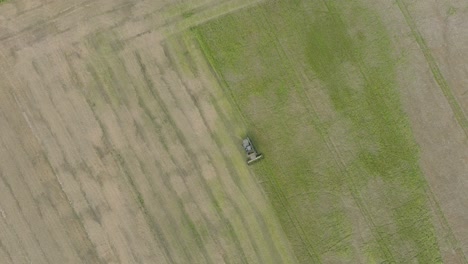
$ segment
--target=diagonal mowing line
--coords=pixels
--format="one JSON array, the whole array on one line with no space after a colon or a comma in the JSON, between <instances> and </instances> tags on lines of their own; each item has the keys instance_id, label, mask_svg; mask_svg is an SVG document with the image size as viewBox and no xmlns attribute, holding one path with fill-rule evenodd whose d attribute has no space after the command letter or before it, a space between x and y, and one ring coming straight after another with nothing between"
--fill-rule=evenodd
<instances>
[{"instance_id":1,"label":"diagonal mowing line","mask_svg":"<svg viewBox=\"0 0 468 264\"><path fill-rule=\"evenodd\" d=\"M402 0L395 0L400 10L404 17L407 24L411 30L412 34L419 46L430 68L434 78L447 100L453 112L458 123L464 131L465 134L468 138L468 121L466 115L457 100L456 97L451 89L437 64L436 60L432 54L425 40L422 36L418 29L414 20L410 14L406 6Z\"/></svg>"},{"instance_id":2,"label":"diagonal mowing line","mask_svg":"<svg viewBox=\"0 0 468 264\"><path fill-rule=\"evenodd\" d=\"M182 32L198 25L205 23L209 21L220 17L237 11L244 8L250 7L264 1L265 0L237 0L233 1L228 1L218 5L210 9L194 14L187 18L169 25L166 25L158 30L163 33L164 36L168 37Z\"/></svg>"}]
</instances>

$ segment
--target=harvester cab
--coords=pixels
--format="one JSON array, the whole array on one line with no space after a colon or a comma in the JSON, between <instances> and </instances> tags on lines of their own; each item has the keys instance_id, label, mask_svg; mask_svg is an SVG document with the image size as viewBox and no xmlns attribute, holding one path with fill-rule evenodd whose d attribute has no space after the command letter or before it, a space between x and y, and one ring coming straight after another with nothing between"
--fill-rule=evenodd
<instances>
[{"instance_id":1,"label":"harvester cab","mask_svg":"<svg viewBox=\"0 0 468 264\"><path fill-rule=\"evenodd\" d=\"M243 146L247 156L247 164L249 165L263 157L263 155L257 152L254 147L251 140L248 137L243 140Z\"/></svg>"}]
</instances>

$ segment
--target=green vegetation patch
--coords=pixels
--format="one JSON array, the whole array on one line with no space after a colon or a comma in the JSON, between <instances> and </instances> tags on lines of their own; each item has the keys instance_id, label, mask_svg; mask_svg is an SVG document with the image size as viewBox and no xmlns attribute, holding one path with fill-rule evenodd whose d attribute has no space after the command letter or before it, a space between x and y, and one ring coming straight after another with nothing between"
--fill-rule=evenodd
<instances>
[{"instance_id":1,"label":"green vegetation patch","mask_svg":"<svg viewBox=\"0 0 468 264\"><path fill-rule=\"evenodd\" d=\"M253 167L271 200L300 262L305 263L334 262L351 262L435 263L441 258L426 202L424 179L418 166L418 150L409 127L409 122L401 107L395 73L396 64L385 28L371 11L353 1L334 6L333 1L274 1L219 18L192 30L218 78L251 131L247 131L266 158Z\"/></svg>"}]
</instances>

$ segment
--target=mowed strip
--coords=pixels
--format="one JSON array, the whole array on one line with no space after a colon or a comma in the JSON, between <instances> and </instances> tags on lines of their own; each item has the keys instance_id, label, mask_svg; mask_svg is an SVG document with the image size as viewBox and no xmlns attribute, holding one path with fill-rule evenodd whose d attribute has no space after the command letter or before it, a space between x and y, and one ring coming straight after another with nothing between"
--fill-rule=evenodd
<instances>
[{"instance_id":1,"label":"mowed strip","mask_svg":"<svg viewBox=\"0 0 468 264\"><path fill-rule=\"evenodd\" d=\"M200 53L182 43L161 43L162 37L157 31L129 39L124 19L123 24L114 30L99 30L76 39L82 32L78 32L72 45L61 41L59 35L51 36L50 42L32 38L34 49L13 47L13 42L22 35L11 35L5 47L15 49L15 57L2 52L2 76L5 80L4 124L16 119L28 133L24 134L19 128L5 126L2 161L18 160L25 163L34 161L34 157L10 150L15 142L8 138L17 133L25 136L17 141L35 149L43 157L48 169L42 175L32 170L20 172L21 164L2 168L4 175L1 209L3 230L9 230L0 239L1 262L23 262L35 259L39 262L65 263L67 259L74 262L113 263L292 263L296 260L274 212L246 165L239 145L240 139L232 135L232 127L242 127L232 116L229 103L202 63L196 63L191 66L198 74L193 75L174 65L181 50L193 50L194 61L204 62ZM49 214L54 208L35 195L35 189L19 188L28 181L28 176L37 179L28 184L42 189L46 179L53 183L58 197L48 199L61 204L57 214ZM47 238L47 230L53 230L58 234ZM23 216L14 214L15 210L26 212ZM71 220L61 217L66 213L70 214ZM75 227L71 232L67 230L68 225ZM86 27L83 32L94 29ZM62 22L59 16L55 22Z\"/></svg>"},{"instance_id":2,"label":"mowed strip","mask_svg":"<svg viewBox=\"0 0 468 264\"><path fill-rule=\"evenodd\" d=\"M256 167L256 174L262 180L301 263L360 262L378 262L385 261L401 263L413 262L432 263L441 260L427 204L424 179L418 165L418 152L405 115L402 111L394 74L396 65L389 50L389 40L384 28L372 11L354 1L335 7L331 1L315 2L300 1L293 4L285 1L265 4L209 22L193 30L215 73L236 105L246 125L251 127L250 133L263 149L266 159Z\"/></svg>"}]
</instances>

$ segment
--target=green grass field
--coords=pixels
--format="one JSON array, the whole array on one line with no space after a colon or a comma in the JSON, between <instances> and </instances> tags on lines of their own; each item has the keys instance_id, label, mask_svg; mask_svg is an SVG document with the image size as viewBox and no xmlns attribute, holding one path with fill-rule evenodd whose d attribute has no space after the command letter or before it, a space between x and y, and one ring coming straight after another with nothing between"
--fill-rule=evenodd
<instances>
[{"instance_id":1,"label":"green grass field","mask_svg":"<svg viewBox=\"0 0 468 264\"><path fill-rule=\"evenodd\" d=\"M302 263L338 262L359 263L440 263L440 255L426 202L425 183L418 165L418 150L399 100L399 93L395 73L398 61L393 55L389 39L384 27L372 12L352 2L334 6L333 1L274 1L224 16L192 29L191 33L197 40L219 81L238 110L237 114L249 131L244 132L252 137L259 150L265 154L265 159L252 168L268 195L288 236L298 260Z\"/></svg>"}]
</instances>

